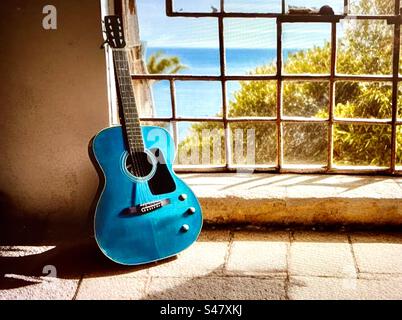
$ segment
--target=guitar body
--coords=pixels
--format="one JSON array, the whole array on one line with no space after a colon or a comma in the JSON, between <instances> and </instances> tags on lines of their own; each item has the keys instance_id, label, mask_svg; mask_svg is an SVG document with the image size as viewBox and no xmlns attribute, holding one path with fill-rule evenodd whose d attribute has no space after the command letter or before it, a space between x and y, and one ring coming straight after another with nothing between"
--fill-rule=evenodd
<instances>
[{"instance_id":1,"label":"guitar body","mask_svg":"<svg viewBox=\"0 0 402 320\"><path fill-rule=\"evenodd\" d=\"M175 154L173 139L166 130L158 127L141 127L142 134L144 141L145 151L149 156L150 169L146 176L138 177L131 173L127 164L128 153L122 126L116 126L105 129L97 134L92 140L90 148L96 161L95 165L100 168L104 176L104 187L97 203L94 222L95 236L98 245L103 253L112 260L122 265L134 265L143 264L163 259L177 254L191 245L198 238L202 225L202 215L199 202L191 190L174 172L172 167Z\"/></svg>"}]
</instances>

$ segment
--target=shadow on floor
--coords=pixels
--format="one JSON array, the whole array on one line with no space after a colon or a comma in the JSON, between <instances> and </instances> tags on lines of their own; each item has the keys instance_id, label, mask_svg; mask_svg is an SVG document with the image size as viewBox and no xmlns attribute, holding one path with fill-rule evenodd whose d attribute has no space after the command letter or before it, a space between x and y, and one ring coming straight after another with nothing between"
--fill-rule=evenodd
<instances>
[{"instance_id":1,"label":"shadow on floor","mask_svg":"<svg viewBox=\"0 0 402 320\"><path fill-rule=\"evenodd\" d=\"M215 270L210 273L202 276L169 278L163 277L153 277L148 288L148 294L142 299L151 300L251 300L280 300L287 299L286 286L286 280L285 276L273 278L235 275L224 276L218 272L222 270Z\"/></svg>"},{"instance_id":2,"label":"shadow on floor","mask_svg":"<svg viewBox=\"0 0 402 320\"><path fill-rule=\"evenodd\" d=\"M31 285L42 281L42 277L48 275L48 269L54 266L57 273L57 278L66 279L79 279L85 274L90 274L91 277L102 277L135 272L141 270L146 269L155 264L150 264L139 266L125 266L119 265L106 258L101 252L94 241L86 240L86 241L69 244L46 247L26 247L26 253L23 246L19 252L17 248L3 248L2 254L7 256L0 256L0 290L4 289L8 289ZM176 259L175 257L163 261L158 263L166 263ZM46 250L40 253L35 253L34 248ZM15 275L16 277L8 276Z\"/></svg>"},{"instance_id":3,"label":"shadow on floor","mask_svg":"<svg viewBox=\"0 0 402 320\"><path fill-rule=\"evenodd\" d=\"M29 214L22 214L18 207L6 193L0 191L0 290L16 288L32 285L42 281L44 276L48 275L47 266L56 268L58 278L67 279L80 279L84 273L96 277L108 276L132 272L148 268L148 265L137 267L119 265L106 258L99 249L92 235L93 216L90 214L80 222L71 222L64 218L65 221L53 222L46 219L31 219Z\"/></svg>"}]
</instances>

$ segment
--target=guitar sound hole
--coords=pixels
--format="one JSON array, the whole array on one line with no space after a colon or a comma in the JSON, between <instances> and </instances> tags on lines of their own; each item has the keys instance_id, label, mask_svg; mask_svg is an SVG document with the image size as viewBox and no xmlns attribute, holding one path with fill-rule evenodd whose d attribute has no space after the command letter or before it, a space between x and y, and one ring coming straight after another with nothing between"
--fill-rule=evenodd
<instances>
[{"instance_id":1,"label":"guitar sound hole","mask_svg":"<svg viewBox=\"0 0 402 320\"><path fill-rule=\"evenodd\" d=\"M127 169L130 173L136 177L141 178L146 177L152 172L153 168L153 164L149 154L145 152L134 152L131 157L130 155L129 155L126 160L125 164Z\"/></svg>"}]
</instances>

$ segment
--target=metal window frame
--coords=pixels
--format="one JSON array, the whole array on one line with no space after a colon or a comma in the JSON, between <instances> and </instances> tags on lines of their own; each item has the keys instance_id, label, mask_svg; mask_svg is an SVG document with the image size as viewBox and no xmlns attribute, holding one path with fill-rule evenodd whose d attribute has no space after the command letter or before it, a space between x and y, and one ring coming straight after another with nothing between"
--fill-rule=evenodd
<instances>
[{"instance_id":1,"label":"metal window frame","mask_svg":"<svg viewBox=\"0 0 402 320\"><path fill-rule=\"evenodd\" d=\"M225 0L220 0L220 10L216 12L174 12L173 7L173 0L166 0L166 14L170 17L190 17L194 18L213 17L218 19L220 69L220 75L214 76L205 75L165 74L138 74L132 75L132 80L169 80L172 112L172 117L142 117L141 121L162 122L167 122L172 124L174 138L177 146L178 140L178 122L218 122L223 123L225 134L225 144L226 156L225 165L209 166L200 165L182 166L175 166L176 171L185 172L235 172L244 166L233 166L231 152L231 135L229 124L237 122L263 122L276 124L277 130L277 152L276 166L258 165L253 166L254 172L342 174L349 174L390 175L397 176L402 175L402 168L397 168L397 127L402 125L402 119L398 119L398 86L402 79L399 74L400 54L400 29L402 20L400 10L401 0L395 0L395 10L394 15L349 15L348 11L350 0L344 0L344 14L328 16L322 15L290 15L285 13L285 0L282 0L282 13L259 13L225 12ZM342 19L373 20L385 20L394 27L392 67L392 75L344 75L336 73L337 31L337 24ZM224 36L224 18L276 18L277 26L277 69L275 75L226 75L226 56ZM330 74L283 74L282 45L282 24L295 22L315 23L313 22L327 23L331 24L331 65ZM390 165L386 167L352 166L336 166L333 162L333 131L336 124L386 125L391 127L391 154ZM335 84L339 81L392 82L392 119L344 119L336 118L334 114L335 98ZM306 164L298 166L283 164L283 126L287 123L327 123L328 130L327 165L315 166ZM232 118L228 117L226 86L226 81L241 81L244 80L273 80L277 82L277 101L275 117L248 117ZM282 103L283 81L327 81L329 85L329 119L321 119L283 116ZM175 81L217 81L221 82L223 117L181 117L177 115Z\"/></svg>"}]
</instances>

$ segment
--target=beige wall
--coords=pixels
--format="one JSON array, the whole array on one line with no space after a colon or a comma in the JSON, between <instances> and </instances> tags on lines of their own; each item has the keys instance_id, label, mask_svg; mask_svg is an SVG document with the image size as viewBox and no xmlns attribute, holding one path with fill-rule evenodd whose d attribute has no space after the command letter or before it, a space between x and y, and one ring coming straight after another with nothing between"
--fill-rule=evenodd
<instances>
[{"instance_id":1,"label":"beige wall","mask_svg":"<svg viewBox=\"0 0 402 320\"><path fill-rule=\"evenodd\" d=\"M0 158L0 223L5 227L5 221L12 217L20 217L28 221L43 217L53 222L66 219L70 221L85 221L98 183L97 175L87 155L87 145L91 137L102 128L108 125L108 115L105 62L104 53L99 47L102 41L100 22L100 7L99 0L7 0L0 3ZM45 31L42 27L42 7L47 4L54 4L58 10L58 29L54 31Z\"/></svg>"}]
</instances>

